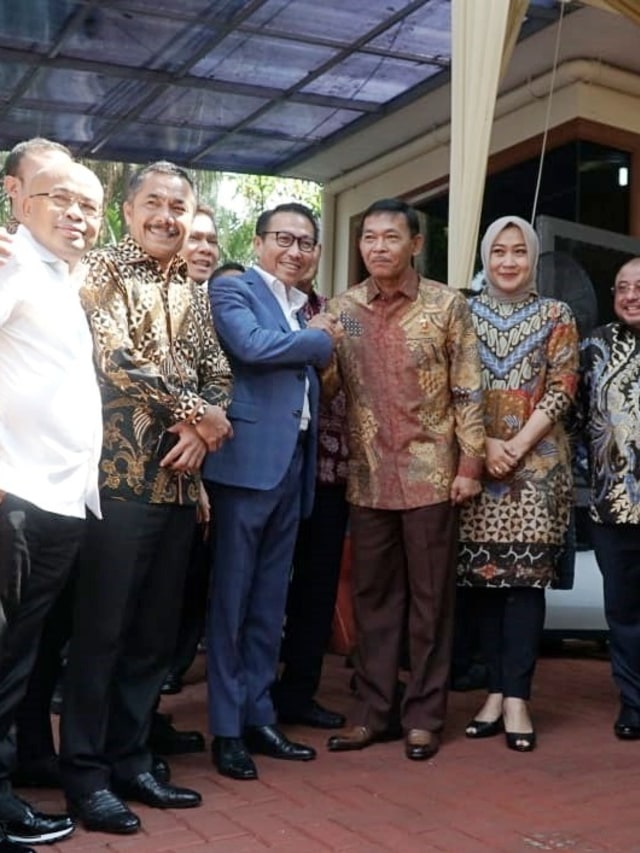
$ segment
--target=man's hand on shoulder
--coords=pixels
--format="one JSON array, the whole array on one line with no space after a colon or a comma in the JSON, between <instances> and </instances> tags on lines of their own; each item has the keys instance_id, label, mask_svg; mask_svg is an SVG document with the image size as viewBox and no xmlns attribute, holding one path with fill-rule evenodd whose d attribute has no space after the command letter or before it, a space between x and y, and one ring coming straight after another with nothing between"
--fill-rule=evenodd
<instances>
[{"instance_id":1,"label":"man's hand on shoulder","mask_svg":"<svg viewBox=\"0 0 640 853\"><path fill-rule=\"evenodd\" d=\"M225 441L233 436L233 429L223 409L219 406L208 405L203 417L195 426L196 431L202 440L204 441L209 452L213 452L219 449Z\"/></svg>"},{"instance_id":2,"label":"man's hand on shoulder","mask_svg":"<svg viewBox=\"0 0 640 853\"><path fill-rule=\"evenodd\" d=\"M482 486L479 480L458 475L454 480L451 487L450 497L452 505L459 505L481 493Z\"/></svg>"},{"instance_id":3,"label":"man's hand on shoulder","mask_svg":"<svg viewBox=\"0 0 640 853\"><path fill-rule=\"evenodd\" d=\"M201 466L207 451L207 445L198 433L193 425L186 422L181 422L169 428L168 432L178 434L178 441L174 446L163 458L160 463L160 467L167 468L180 472L192 473L199 470Z\"/></svg>"}]
</instances>

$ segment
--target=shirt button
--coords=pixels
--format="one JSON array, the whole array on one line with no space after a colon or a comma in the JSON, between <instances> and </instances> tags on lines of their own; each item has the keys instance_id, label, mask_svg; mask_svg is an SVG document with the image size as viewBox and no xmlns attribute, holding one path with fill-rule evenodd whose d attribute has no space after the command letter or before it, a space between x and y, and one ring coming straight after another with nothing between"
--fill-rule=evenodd
<instances>
[{"instance_id":1,"label":"shirt button","mask_svg":"<svg viewBox=\"0 0 640 853\"><path fill-rule=\"evenodd\" d=\"M297 418L302 416L302 411L300 410L296 410L293 412L293 416Z\"/></svg>"}]
</instances>

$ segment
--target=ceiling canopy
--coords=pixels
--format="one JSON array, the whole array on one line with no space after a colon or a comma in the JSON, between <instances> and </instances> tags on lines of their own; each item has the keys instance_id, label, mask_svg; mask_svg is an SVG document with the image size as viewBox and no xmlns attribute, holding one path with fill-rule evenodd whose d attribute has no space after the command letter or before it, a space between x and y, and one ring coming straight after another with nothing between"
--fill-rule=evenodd
<instances>
[{"instance_id":1,"label":"ceiling canopy","mask_svg":"<svg viewBox=\"0 0 640 853\"><path fill-rule=\"evenodd\" d=\"M69 144L78 156L135 162L167 159L194 168L295 175L297 163L448 81L450 58L450 0L184 0L23 0L0 4L0 150L32 136L45 136ZM555 0L533 0L524 29L526 35L556 19Z\"/></svg>"}]
</instances>

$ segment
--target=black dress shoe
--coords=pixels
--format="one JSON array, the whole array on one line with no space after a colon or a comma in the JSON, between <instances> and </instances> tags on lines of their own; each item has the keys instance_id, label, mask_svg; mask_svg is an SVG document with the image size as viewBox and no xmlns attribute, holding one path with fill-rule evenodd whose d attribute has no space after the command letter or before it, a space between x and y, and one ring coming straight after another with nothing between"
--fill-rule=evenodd
<instances>
[{"instance_id":1,"label":"black dress shoe","mask_svg":"<svg viewBox=\"0 0 640 853\"><path fill-rule=\"evenodd\" d=\"M62 784L61 775L56 754L20 762L11 775L11 781L14 787L21 788L60 788Z\"/></svg>"},{"instance_id":2,"label":"black dress shoe","mask_svg":"<svg viewBox=\"0 0 640 853\"><path fill-rule=\"evenodd\" d=\"M6 836L10 841L27 844L36 843L52 843L63 839L71 835L76 827L73 821L68 815L51 815L35 811L29 804L12 794L0 797L0 822Z\"/></svg>"},{"instance_id":3,"label":"black dress shoe","mask_svg":"<svg viewBox=\"0 0 640 853\"><path fill-rule=\"evenodd\" d=\"M617 738L624 740L636 740L640 739L640 725L633 725L618 721L614 725L614 732Z\"/></svg>"},{"instance_id":4,"label":"black dress shoe","mask_svg":"<svg viewBox=\"0 0 640 853\"><path fill-rule=\"evenodd\" d=\"M316 751L308 746L288 740L282 732L274 725L246 727L244 741L249 752L266 755L273 758L288 760L307 761L316 758Z\"/></svg>"},{"instance_id":5,"label":"black dress shoe","mask_svg":"<svg viewBox=\"0 0 640 853\"><path fill-rule=\"evenodd\" d=\"M170 672L163 683L160 692L164 695L174 695L180 693L183 688L183 681L181 676L176 673Z\"/></svg>"},{"instance_id":6,"label":"black dress shoe","mask_svg":"<svg viewBox=\"0 0 640 853\"><path fill-rule=\"evenodd\" d=\"M132 800L156 808L169 808L182 809L196 807L202 803L201 795L196 791L160 782L151 772L142 772L131 779L114 783L114 791L125 800Z\"/></svg>"},{"instance_id":7,"label":"black dress shoe","mask_svg":"<svg viewBox=\"0 0 640 853\"><path fill-rule=\"evenodd\" d=\"M220 774L238 780L250 780L258 778L257 769L246 748L244 741L240 738L223 737L215 736L212 745L212 760Z\"/></svg>"},{"instance_id":8,"label":"black dress shoe","mask_svg":"<svg viewBox=\"0 0 640 853\"><path fill-rule=\"evenodd\" d=\"M622 740L636 740L640 739L640 713L633 708L623 704L621 705L617 720L614 725L614 732L617 737Z\"/></svg>"},{"instance_id":9,"label":"black dress shoe","mask_svg":"<svg viewBox=\"0 0 640 853\"><path fill-rule=\"evenodd\" d=\"M140 827L140 820L110 789L101 789L80 797L67 797L67 804L70 813L81 822L85 829L89 831L96 831L114 834L131 834L137 832Z\"/></svg>"},{"instance_id":10,"label":"black dress shoe","mask_svg":"<svg viewBox=\"0 0 640 853\"><path fill-rule=\"evenodd\" d=\"M171 776L170 766L166 760L160 756L154 755L152 757L152 766L151 771L157 780L163 783L169 783Z\"/></svg>"},{"instance_id":11,"label":"black dress shoe","mask_svg":"<svg viewBox=\"0 0 640 853\"><path fill-rule=\"evenodd\" d=\"M152 753L157 753L161 755L173 755L203 752L205 748L205 741L203 735L197 731L179 731L165 718L156 714L153 719L148 745Z\"/></svg>"},{"instance_id":12,"label":"black dress shoe","mask_svg":"<svg viewBox=\"0 0 640 853\"><path fill-rule=\"evenodd\" d=\"M339 729L344 727L346 723L346 719L344 715L325 708L312 699L307 706L296 712L279 711L278 716L280 722L293 725L303 725L323 729Z\"/></svg>"},{"instance_id":13,"label":"black dress shoe","mask_svg":"<svg viewBox=\"0 0 640 853\"><path fill-rule=\"evenodd\" d=\"M35 853L34 849L11 841L4 836L4 834L0 834L0 853Z\"/></svg>"}]
</instances>

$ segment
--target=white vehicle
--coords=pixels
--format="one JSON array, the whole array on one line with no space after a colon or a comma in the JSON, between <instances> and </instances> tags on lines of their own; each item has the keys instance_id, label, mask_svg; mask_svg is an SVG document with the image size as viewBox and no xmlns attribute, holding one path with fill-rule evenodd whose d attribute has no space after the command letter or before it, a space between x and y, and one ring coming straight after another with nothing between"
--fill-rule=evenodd
<instances>
[{"instance_id":1,"label":"white vehicle","mask_svg":"<svg viewBox=\"0 0 640 853\"><path fill-rule=\"evenodd\" d=\"M559 636L577 638L604 635L608 630L604 614L602 579L593 550L577 551L575 565L575 578L573 590L546 590L546 608L545 631Z\"/></svg>"},{"instance_id":2,"label":"white vehicle","mask_svg":"<svg viewBox=\"0 0 640 853\"><path fill-rule=\"evenodd\" d=\"M590 540L586 505L577 505L576 511L577 551L575 561L575 572L573 589L567 590L548 589L546 593L546 616L544 628L546 634L561 638L604 638L608 631L604 613L602 578Z\"/></svg>"}]
</instances>

